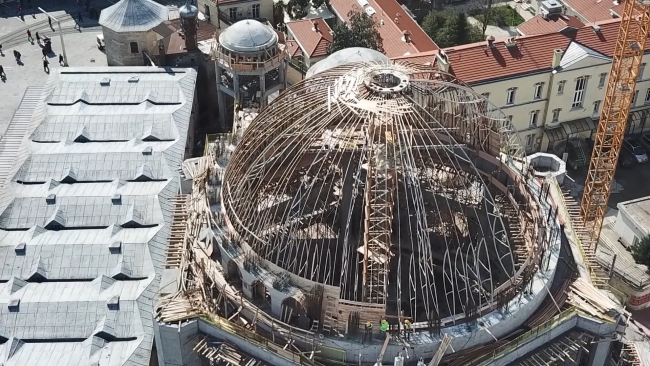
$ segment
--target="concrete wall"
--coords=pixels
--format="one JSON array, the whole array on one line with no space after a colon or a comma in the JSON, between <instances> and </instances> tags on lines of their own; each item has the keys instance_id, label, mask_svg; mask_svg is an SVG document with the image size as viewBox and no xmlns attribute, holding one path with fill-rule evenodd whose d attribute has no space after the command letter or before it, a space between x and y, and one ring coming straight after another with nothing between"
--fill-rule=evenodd
<instances>
[{"instance_id":1,"label":"concrete wall","mask_svg":"<svg viewBox=\"0 0 650 366\"><path fill-rule=\"evenodd\" d=\"M152 56L154 50L157 55L157 40L156 33L152 31L144 32L120 33L114 32L106 27L102 27L106 47L105 50L108 66L148 66L144 61L143 51ZM138 45L138 53L131 53L131 42L136 42Z\"/></svg>"},{"instance_id":2,"label":"concrete wall","mask_svg":"<svg viewBox=\"0 0 650 366\"><path fill-rule=\"evenodd\" d=\"M154 333L156 341L156 346L159 364L167 366L188 366L201 365L198 353L192 350L196 343L188 341L194 336L198 334L199 330L199 320L193 320L179 324L163 324L154 321Z\"/></svg>"},{"instance_id":3,"label":"concrete wall","mask_svg":"<svg viewBox=\"0 0 650 366\"><path fill-rule=\"evenodd\" d=\"M622 210L620 204L618 207L619 209L616 220L615 227L615 231L620 237L624 244L628 246L633 244L635 236L639 240L645 237L647 234L646 230L635 223L632 219L627 213L624 208Z\"/></svg>"}]
</instances>

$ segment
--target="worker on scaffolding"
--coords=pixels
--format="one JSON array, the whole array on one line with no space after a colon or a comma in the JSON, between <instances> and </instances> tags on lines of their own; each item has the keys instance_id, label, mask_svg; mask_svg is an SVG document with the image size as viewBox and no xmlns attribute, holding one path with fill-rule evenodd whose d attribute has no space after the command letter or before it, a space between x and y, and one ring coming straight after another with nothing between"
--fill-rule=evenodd
<instances>
[{"instance_id":1,"label":"worker on scaffolding","mask_svg":"<svg viewBox=\"0 0 650 366\"><path fill-rule=\"evenodd\" d=\"M405 319L403 323L404 327L404 337L406 340L410 340L410 335L412 330L411 325L411 323L409 319Z\"/></svg>"},{"instance_id":2,"label":"worker on scaffolding","mask_svg":"<svg viewBox=\"0 0 650 366\"><path fill-rule=\"evenodd\" d=\"M364 327L365 332L364 333L362 344L365 344L366 340L367 337L371 344L372 342L372 330L373 326L371 322L369 321L367 321Z\"/></svg>"},{"instance_id":3,"label":"worker on scaffolding","mask_svg":"<svg viewBox=\"0 0 650 366\"><path fill-rule=\"evenodd\" d=\"M382 334L384 339L386 338L389 327L389 324L385 318L382 318L380 325L380 329L381 333Z\"/></svg>"}]
</instances>

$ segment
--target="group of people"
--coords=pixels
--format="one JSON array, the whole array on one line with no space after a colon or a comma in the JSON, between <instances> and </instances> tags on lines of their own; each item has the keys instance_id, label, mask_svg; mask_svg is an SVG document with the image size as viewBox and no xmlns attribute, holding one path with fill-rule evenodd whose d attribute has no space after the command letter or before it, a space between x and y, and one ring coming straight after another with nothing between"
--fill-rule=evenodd
<instances>
[{"instance_id":1,"label":"group of people","mask_svg":"<svg viewBox=\"0 0 650 366\"><path fill-rule=\"evenodd\" d=\"M410 340L410 336L412 331L412 324L409 318L405 318L403 321L403 335L405 340ZM363 337L362 344L365 344L366 340L372 341L373 325L371 321L367 321L364 327L365 332ZM381 338L385 339L390 328L390 325L384 316L380 321L380 330Z\"/></svg>"}]
</instances>

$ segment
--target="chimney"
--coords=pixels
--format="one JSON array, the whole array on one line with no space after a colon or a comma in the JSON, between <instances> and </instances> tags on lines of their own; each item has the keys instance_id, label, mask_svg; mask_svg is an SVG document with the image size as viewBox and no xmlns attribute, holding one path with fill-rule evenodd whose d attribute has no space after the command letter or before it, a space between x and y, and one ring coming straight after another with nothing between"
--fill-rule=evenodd
<instances>
[{"instance_id":1,"label":"chimney","mask_svg":"<svg viewBox=\"0 0 650 366\"><path fill-rule=\"evenodd\" d=\"M315 32L319 32L319 25L317 20L312 20L312 26L313 24L312 30Z\"/></svg>"},{"instance_id":2,"label":"chimney","mask_svg":"<svg viewBox=\"0 0 650 366\"><path fill-rule=\"evenodd\" d=\"M407 43L411 43L411 37L410 39L411 33L409 30L404 30L402 40Z\"/></svg>"},{"instance_id":3,"label":"chimney","mask_svg":"<svg viewBox=\"0 0 650 366\"><path fill-rule=\"evenodd\" d=\"M554 51L552 63L552 68L554 69L560 66L560 64L564 51L561 49L555 49Z\"/></svg>"},{"instance_id":4,"label":"chimney","mask_svg":"<svg viewBox=\"0 0 650 366\"><path fill-rule=\"evenodd\" d=\"M435 57L437 57L437 62L439 69L445 72L449 72L450 66L450 64L447 56L444 50L440 50L439 54Z\"/></svg>"},{"instance_id":5,"label":"chimney","mask_svg":"<svg viewBox=\"0 0 650 366\"><path fill-rule=\"evenodd\" d=\"M397 24L399 24L399 20L398 17L395 17L394 19L394 23Z\"/></svg>"},{"instance_id":6,"label":"chimney","mask_svg":"<svg viewBox=\"0 0 650 366\"><path fill-rule=\"evenodd\" d=\"M495 37L491 35L490 34L487 38L486 37L487 41L488 48L493 48L494 46Z\"/></svg>"}]
</instances>

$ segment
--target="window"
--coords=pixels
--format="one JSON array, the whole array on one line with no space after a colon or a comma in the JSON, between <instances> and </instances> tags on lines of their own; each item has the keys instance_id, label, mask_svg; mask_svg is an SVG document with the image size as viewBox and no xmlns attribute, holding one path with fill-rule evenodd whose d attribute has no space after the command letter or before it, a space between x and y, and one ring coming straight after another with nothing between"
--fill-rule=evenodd
<instances>
[{"instance_id":1,"label":"window","mask_svg":"<svg viewBox=\"0 0 650 366\"><path fill-rule=\"evenodd\" d=\"M599 80L598 87L601 88L605 86L606 79L607 77L607 73L601 73L599 77Z\"/></svg>"},{"instance_id":2,"label":"window","mask_svg":"<svg viewBox=\"0 0 650 366\"><path fill-rule=\"evenodd\" d=\"M252 17L253 19L257 19L260 18L260 4L255 4L253 5L252 6Z\"/></svg>"},{"instance_id":3,"label":"window","mask_svg":"<svg viewBox=\"0 0 650 366\"><path fill-rule=\"evenodd\" d=\"M646 93L644 103L646 104L650 104L650 89L649 87L646 91Z\"/></svg>"},{"instance_id":4,"label":"window","mask_svg":"<svg viewBox=\"0 0 650 366\"><path fill-rule=\"evenodd\" d=\"M552 117L552 122L558 122L559 120L559 116L561 109L555 109L551 112L553 112Z\"/></svg>"},{"instance_id":5,"label":"window","mask_svg":"<svg viewBox=\"0 0 650 366\"><path fill-rule=\"evenodd\" d=\"M601 105L601 100L598 100L593 103L593 109L592 114L597 115L599 114Z\"/></svg>"},{"instance_id":6,"label":"window","mask_svg":"<svg viewBox=\"0 0 650 366\"><path fill-rule=\"evenodd\" d=\"M639 90L635 91L633 97L631 107L634 107L636 105L638 97L639 91L637 91Z\"/></svg>"},{"instance_id":7,"label":"window","mask_svg":"<svg viewBox=\"0 0 650 366\"><path fill-rule=\"evenodd\" d=\"M516 88L509 88L507 91L506 105L511 105L515 103L515 100Z\"/></svg>"},{"instance_id":8,"label":"window","mask_svg":"<svg viewBox=\"0 0 650 366\"><path fill-rule=\"evenodd\" d=\"M534 87L534 100L537 100L542 98L543 88L544 83L536 83Z\"/></svg>"},{"instance_id":9,"label":"window","mask_svg":"<svg viewBox=\"0 0 650 366\"><path fill-rule=\"evenodd\" d=\"M645 70L646 63L642 63L640 66L639 72L637 80L640 81L643 79L644 70Z\"/></svg>"},{"instance_id":10,"label":"window","mask_svg":"<svg viewBox=\"0 0 650 366\"><path fill-rule=\"evenodd\" d=\"M557 95L563 95L564 89L566 82L565 80L561 80L563 81L559 81L558 84Z\"/></svg>"},{"instance_id":11,"label":"window","mask_svg":"<svg viewBox=\"0 0 650 366\"><path fill-rule=\"evenodd\" d=\"M579 108L583 106L584 99L587 81L587 77L580 77L576 79L576 83L573 100L572 107L573 108Z\"/></svg>"},{"instance_id":12,"label":"window","mask_svg":"<svg viewBox=\"0 0 650 366\"><path fill-rule=\"evenodd\" d=\"M131 53L137 53L139 52L138 47L138 46L137 42L131 42L130 45Z\"/></svg>"},{"instance_id":13,"label":"window","mask_svg":"<svg viewBox=\"0 0 650 366\"><path fill-rule=\"evenodd\" d=\"M526 136L526 147L529 148L533 147L535 139L535 135L537 134L530 134Z\"/></svg>"},{"instance_id":14,"label":"window","mask_svg":"<svg viewBox=\"0 0 650 366\"><path fill-rule=\"evenodd\" d=\"M235 7L229 9L229 18L232 20L236 20L237 18L237 8Z\"/></svg>"},{"instance_id":15,"label":"window","mask_svg":"<svg viewBox=\"0 0 650 366\"><path fill-rule=\"evenodd\" d=\"M537 121L539 113L539 110L534 110L536 111L531 111L530 114L529 127L537 127Z\"/></svg>"}]
</instances>

